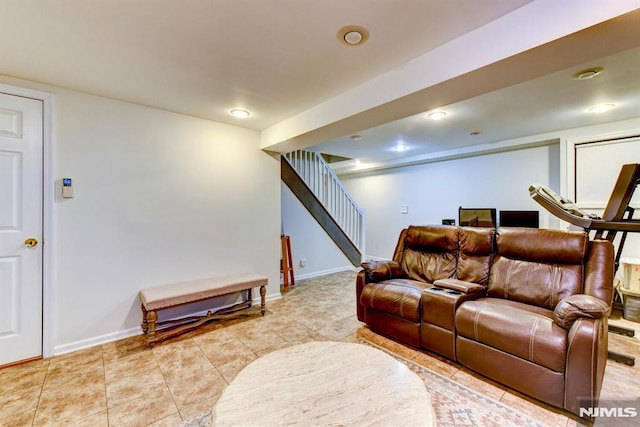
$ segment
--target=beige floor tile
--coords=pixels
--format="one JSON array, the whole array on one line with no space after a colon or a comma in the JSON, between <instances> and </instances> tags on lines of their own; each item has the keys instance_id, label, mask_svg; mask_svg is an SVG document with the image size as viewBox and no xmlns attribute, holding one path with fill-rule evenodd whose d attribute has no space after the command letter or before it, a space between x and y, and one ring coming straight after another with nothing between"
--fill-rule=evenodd
<instances>
[{"instance_id":1,"label":"beige floor tile","mask_svg":"<svg viewBox=\"0 0 640 427\"><path fill-rule=\"evenodd\" d=\"M348 336L354 334L359 328L361 324L357 319L355 315L350 316L328 324L317 332L325 336L330 339L335 341L339 341Z\"/></svg>"},{"instance_id":2,"label":"beige floor tile","mask_svg":"<svg viewBox=\"0 0 640 427\"><path fill-rule=\"evenodd\" d=\"M48 363L41 363L31 364L34 362L30 362L24 365L13 366L0 370L0 399L5 394L36 386L41 387L44 383L48 367Z\"/></svg>"},{"instance_id":3,"label":"beige floor tile","mask_svg":"<svg viewBox=\"0 0 640 427\"><path fill-rule=\"evenodd\" d=\"M5 427L27 427L32 426L34 418L35 412L35 408L27 410L23 410L19 409L12 412L6 417L0 418L0 426Z\"/></svg>"},{"instance_id":4,"label":"beige floor tile","mask_svg":"<svg viewBox=\"0 0 640 427\"><path fill-rule=\"evenodd\" d=\"M340 342L353 343L360 343L360 340L354 332L353 334L349 335L346 337L340 340Z\"/></svg>"},{"instance_id":5,"label":"beige floor tile","mask_svg":"<svg viewBox=\"0 0 640 427\"><path fill-rule=\"evenodd\" d=\"M155 422L147 425L147 427L175 427L182 423L182 419L179 413L176 413Z\"/></svg>"},{"instance_id":6,"label":"beige floor tile","mask_svg":"<svg viewBox=\"0 0 640 427\"><path fill-rule=\"evenodd\" d=\"M155 345L152 350L156 359L160 365L167 361L171 361L173 358L182 354L188 354L198 347L197 343L192 339L169 342L161 342Z\"/></svg>"},{"instance_id":7,"label":"beige floor tile","mask_svg":"<svg viewBox=\"0 0 640 427\"><path fill-rule=\"evenodd\" d=\"M274 332L256 330L258 331L252 331L238 336L238 339L246 346L255 353L259 353L260 350L264 350L270 348L281 348L288 345L288 342Z\"/></svg>"},{"instance_id":8,"label":"beige floor tile","mask_svg":"<svg viewBox=\"0 0 640 427\"><path fill-rule=\"evenodd\" d=\"M197 336L192 339L197 343L198 346L203 347L211 345L219 345L226 342L233 341L237 340L237 337L229 329L222 328Z\"/></svg>"},{"instance_id":9,"label":"beige floor tile","mask_svg":"<svg viewBox=\"0 0 640 427\"><path fill-rule=\"evenodd\" d=\"M367 336L366 340L380 347L385 350L410 360L414 358L421 352L417 349L383 336L372 333L363 333L365 334L360 336ZM357 330L358 334L362 333L362 330Z\"/></svg>"},{"instance_id":10,"label":"beige floor tile","mask_svg":"<svg viewBox=\"0 0 640 427\"><path fill-rule=\"evenodd\" d=\"M75 427L108 427L109 425L108 417L108 413L106 410L90 416L86 418L71 423L68 425Z\"/></svg>"},{"instance_id":11,"label":"beige floor tile","mask_svg":"<svg viewBox=\"0 0 640 427\"><path fill-rule=\"evenodd\" d=\"M177 408L181 410L186 407L193 405L203 400L219 395L228 384L219 372L215 368L210 370L179 378L172 381L168 382L168 386Z\"/></svg>"},{"instance_id":12,"label":"beige floor tile","mask_svg":"<svg viewBox=\"0 0 640 427\"><path fill-rule=\"evenodd\" d=\"M158 367L147 372L140 373L120 378L106 384L107 407L111 408L155 391L167 388L164 377Z\"/></svg>"},{"instance_id":13,"label":"beige floor tile","mask_svg":"<svg viewBox=\"0 0 640 427\"><path fill-rule=\"evenodd\" d=\"M168 389L164 389L154 391L143 396L112 408L108 409L109 423L109 427L143 427L161 420L178 413L177 408Z\"/></svg>"},{"instance_id":14,"label":"beige floor tile","mask_svg":"<svg viewBox=\"0 0 640 427\"><path fill-rule=\"evenodd\" d=\"M312 330L297 322L294 321L289 323L290 327L287 329L279 329L275 331L285 340L291 344L301 344L314 341L326 341L328 338Z\"/></svg>"},{"instance_id":15,"label":"beige floor tile","mask_svg":"<svg viewBox=\"0 0 640 427\"><path fill-rule=\"evenodd\" d=\"M215 367L219 367L240 358L245 359L254 360L256 357L255 353L240 340L226 342L220 345L215 345L203 347L202 351Z\"/></svg>"},{"instance_id":16,"label":"beige floor tile","mask_svg":"<svg viewBox=\"0 0 640 427\"><path fill-rule=\"evenodd\" d=\"M112 363L139 353L149 352L153 350L146 344L146 338L142 335L139 335L131 337L108 343L102 345L103 357L106 363Z\"/></svg>"},{"instance_id":17,"label":"beige floor tile","mask_svg":"<svg viewBox=\"0 0 640 427\"><path fill-rule=\"evenodd\" d=\"M102 363L94 363L91 365L84 365L82 369L75 372L66 365L63 370L53 367L48 370L42 390L54 390L62 387L67 388L81 388L85 384L89 384L104 383L104 367Z\"/></svg>"},{"instance_id":18,"label":"beige floor tile","mask_svg":"<svg viewBox=\"0 0 640 427\"><path fill-rule=\"evenodd\" d=\"M199 346L189 353L181 353L172 359L163 359L163 361L158 364L166 380L170 382L185 376L190 376L199 373L204 373L212 370L214 367L210 360L206 356Z\"/></svg>"},{"instance_id":19,"label":"beige floor tile","mask_svg":"<svg viewBox=\"0 0 640 427\"><path fill-rule=\"evenodd\" d=\"M104 383L87 383L80 387L56 387L48 389L43 389L35 416L34 426L49 425L60 425L66 423L71 423L91 416L106 410L106 397Z\"/></svg>"},{"instance_id":20,"label":"beige floor tile","mask_svg":"<svg viewBox=\"0 0 640 427\"><path fill-rule=\"evenodd\" d=\"M254 354L252 357L246 356L240 356L228 362L221 365L217 365L216 368L227 382L230 383L240 371L250 363L258 357Z\"/></svg>"},{"instance_id":21,"label":"beige floor tile","mask_svg":"<svg viewBox=\"0 0 640 427\"><path fill-rule=\"evenodd\" d=\"M24 412L29 412L33 413L37 407L41 392L41 387L37 386L32 387L1 395L0 398L0 425L4 424L1 420L11 417L13 413Z\"/></svg>"},{"instance_id":22,"label":"beige floor tile","mask_svg":"<svg viewBox=\"0 0 640 427\"><path fill-rule=\"evenodd\" d=\"M107 363L105 360L104 367L104 372L106 383L110 383L120 378L150 371L159 367L152 352L148 351L149 352L135 353L125 358L118 359L115 361Z\"/></svg>"},{"instance_id":23,"label":"beige floor tile","mask_svg":"<svg viewBox=\"0 0 640 427\"><path fill-rule=\"evenodd\" d=\"M303 317L299 317L297 321L306 327L316 332L326 327L330 320L326 318L311 314L308 311Z\"/></svg>"},{"instance_id":24,"label":"beige floor tile","mask_svg":"<svg viewBox=\"0 0 640 427\"><path fill-rule=\"evenodd\" d=\"M269 347L254 351L257 356L260 357L278 350L285 348L290 347L292 344L283 339L282 340L278 342L274 345Z\"/></svg>"},{"instance_id":25,"label":"beige floor tile","mask_svg":"<svg viewBox=\"0 0 640 427\"><path fill-rule=\"evenodd\" d=\"M221 392L216 395L209 398L203 400L195 404L186 407L181 409L180 412L183 422L189 419L197 416L204 412L213 408L217 402L221 394Z\"/></svg>"},{"instance_id":26,"label":"beige floor tile","mask_svg":"<svg viewBox=\"0 0 640 427\"><path fill-rule=\"evenodd\" d=\"M414 362L431 370L445 377L453 377L460 369L459 365L455 365L454 363L430 354L420 352L412 359Z\"/></svg>"},{"instance_id":27,"label":"beige floor tile","mask_svg":"<svg viewBox=\"0 0 640 427\"><path fill-rule=\"evenodd\" d=\"M50 360L49 367L49 371L53 370L63 372L76 372L103 363L103 355L101 346L94 347L54 357Z\"/></svg>"}]
</instances>

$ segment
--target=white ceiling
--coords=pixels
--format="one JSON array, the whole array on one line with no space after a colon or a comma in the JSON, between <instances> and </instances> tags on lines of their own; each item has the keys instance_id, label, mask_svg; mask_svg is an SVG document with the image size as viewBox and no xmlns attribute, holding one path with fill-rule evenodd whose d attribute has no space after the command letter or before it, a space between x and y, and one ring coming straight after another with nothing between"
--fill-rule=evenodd
<instances>
[{"instance_id":1,"label":"white ceiling","mask_svg":"<svg viewBox=\"0 0 640 427\"><path fill-rule=\"evenodd\" d=\"M592 42L593 32L584 31L585 37L561 37L640 7L638 0L620 0L614 4L597 0L566 0L559 2L520 0L47 0L34 1L0 0L0 74L62 87L254 129L263 133L264 147L279 151L306 146L333 154L376 161L407 156L587 124L598 121L640 117L638 66L640 62L640 15L632 11L631 18L613 20L623 28L618 33L606 22L599 34L612 34ZM374 85L380 78L406 75L431 55L456 47L456 42L489 32L489 28L502 29L501 43L446 59L470 69L451 76L436 67L418 70L426 82L399 79L391 85ZM347 25L361 25L370 31L368 43L354 48L337 41L337 30ZM615 113L597 118L579 114L588 104L602 100L619 104ZM573 71L585 66L604 66L606 72L589 82L571 81ZM446 120L430 124L415 114L436 105L450 112ZM230 108L244 107L253 113L242 121L229 115ZM411 149L399 154L388 151L400 139ZM503 30L509 22L527 22L529 28ZM364 137L356 144L347 137L355 132ZM364 96L357 89L377 87ZM474 138L467 135L473 130L482 132ZM358 102L343 102L357 96ZM529 69L515 73L529 63ZM549 46L553 54L544 56ZM466 65L477 58L477 65Z\"/></svg>"},{"instance_id":2,"label":"white ceiling","mask_svg":"<svg viewBox=\"0 0 640 427\"><path fill-rule=\"evenodd\" d=\"M438 121L428 120L426 112L330 140L312 147L314 151L358 160L362 164L370 164L409 158L417 158L433 153L441 153L472 146L549 133L556 131L636 118L640 117L640 48L634 48L613 55L580 64L557 72L439 108L436 110L446 112L448 116ZM600 75L588 80L578 80L573 77L578 72L597 67L604 68ZM616 108L601 114L589 112L590 107L606 103L614 103ZM404 151L396 151L398 146L404 147ZM351 139L355 135L362 137L357 140Z\"/></svg>"}]
</instances>

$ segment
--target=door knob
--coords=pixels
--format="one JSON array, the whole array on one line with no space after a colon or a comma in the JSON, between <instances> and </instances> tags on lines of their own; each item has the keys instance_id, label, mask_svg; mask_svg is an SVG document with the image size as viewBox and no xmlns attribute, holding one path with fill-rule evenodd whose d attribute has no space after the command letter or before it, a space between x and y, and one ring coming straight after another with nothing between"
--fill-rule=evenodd
<instances>
[{"instance_id":1,"label":"door knob","mask_svg":"<svg viewBox=\"0 0 640 427\"><path fill-rule=\"evenodd\" d=\"M36 247L38 243L37 239L33 238L29 238L25 240L25 246L26 246L30 248Z\"/></svg>"}]
</instances>

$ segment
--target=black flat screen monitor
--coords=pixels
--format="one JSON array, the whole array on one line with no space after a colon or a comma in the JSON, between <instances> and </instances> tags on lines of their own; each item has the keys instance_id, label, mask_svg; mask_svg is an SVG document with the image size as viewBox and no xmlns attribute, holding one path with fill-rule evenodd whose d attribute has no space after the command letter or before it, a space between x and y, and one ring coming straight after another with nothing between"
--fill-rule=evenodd
<instances>
[{"instance_id":1,"label":"black flat screen monitor","mask_svg":"<svg viewBox=\"0 0 640 427\"><path fill-rule=\"evenodd\" d=\"M499 213L499 223L501 227L518 227L539 228L539 211L511 210L501 210Z\"/></svg>"},{"instance_id":2,"label":"black flat screen monitor","mask_svg":"<svg viewBox=\"0 0 640 427\"><path fill-rule=\"evenodd\" d=\"M496 227L496 208L467 208L459 207L459 225L462 226L489 227Z\"/></svg>"}]
</instances>

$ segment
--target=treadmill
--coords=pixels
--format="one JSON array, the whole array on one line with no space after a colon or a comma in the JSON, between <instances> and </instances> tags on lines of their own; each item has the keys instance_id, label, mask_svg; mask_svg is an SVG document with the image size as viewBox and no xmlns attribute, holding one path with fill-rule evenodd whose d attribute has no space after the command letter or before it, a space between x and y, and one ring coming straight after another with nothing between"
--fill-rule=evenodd
<instances>
[{"instance_id":1,"label":"treadmill","mask_svg":"<svg viewBox=\"0 0 640 427\"><path fill-rule=\"evenodd\" d=\"M548 211L560 219L582 228L589 233L593 232L593 239L605 239L613 242L619 232L621 233L620 240L615 257L614 273L618 271L621 254L628 233L640 233L640 220L633 219L634 209L630 204L634 192L640 183L640 164L627 164L622 166L621 170L602 217L585 212L570 200L556 193L548 187L538 184L531 185L529 189L531 197ZM609 358L633 367L635 363L635 357L609 351ZM631 337L635 336L635 330L609 325L609 331L615 333Z\"/></svg>"}]
</instances>

